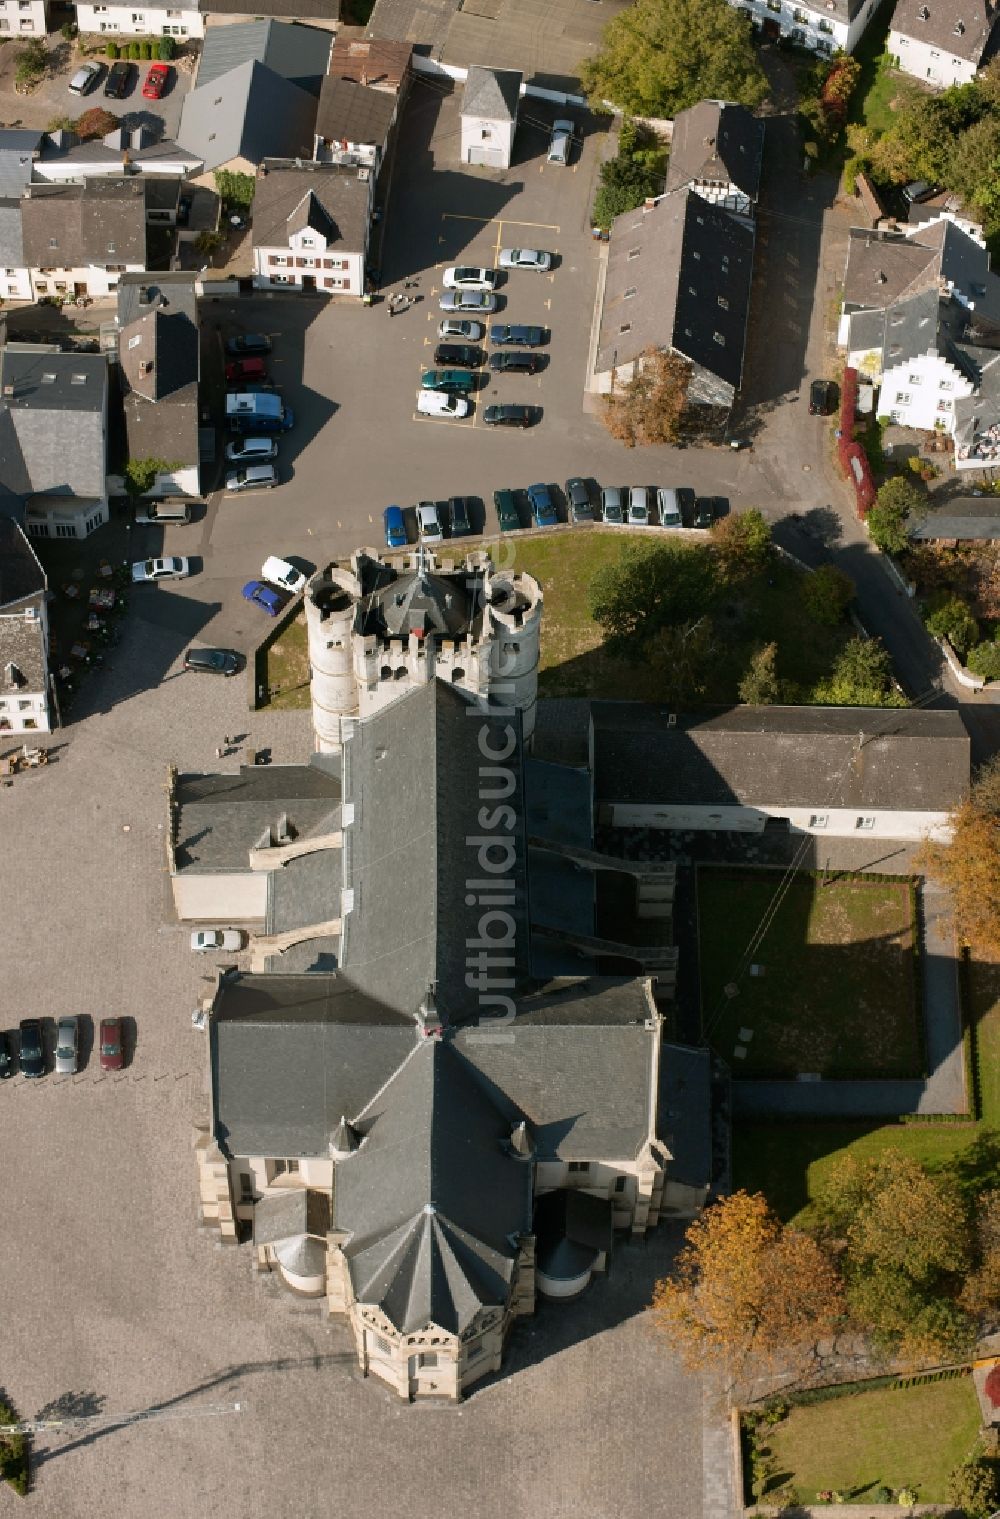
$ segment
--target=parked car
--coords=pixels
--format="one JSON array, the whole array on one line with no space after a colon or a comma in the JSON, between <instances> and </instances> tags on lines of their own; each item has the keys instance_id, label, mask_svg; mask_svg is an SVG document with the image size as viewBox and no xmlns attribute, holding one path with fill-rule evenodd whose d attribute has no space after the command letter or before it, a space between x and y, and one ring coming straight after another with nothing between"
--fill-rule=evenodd
<instances>
[{"instance_id":1,"label":"parked car","mask_svg":"<svg viewBox=\"0 0 1000 1519\"><path fill-rule=\"evenodd\" d=\"M225 480L225 488L227 492L236 493L275 488L279 482L278 474L273 464L250 464L226 473Z\"/></svg>"},{"instance_id":2,"label":"parked car","mask_svg":"<svg viewBox=\"0 0 1000 1519\"><path fill-rule=\"evenodd\" d=\"M907 203L911 205L920 203L932 197L936 192L935 186L922 180L917 180L903 185L902 194Z\"/></svg>"},{"instance_id":3,"label":"parked car","mask_svg":"<svg viewBox=\"0 0 1000 1519\"><path fill-rule=\"evenodd\" d=\"M76 1074L78 1066L78 1019L74 1016L66 1016L58 1021L54 1068L57 1075Z\"/></svg>"},{"instance_id":4,"label":"parked car","mask_svg":"<svg viewBox=\"0 0 1000 1519\"><path fill-rule=\"evenodd\" d=\"M549 148L547 155L547 163L565 166L569 163L574 129L574 122L569 119L556 119L552 124Z\"/></svg>"},{"instance_id":5,"label":"parked car","mask_svg":"<svg viewBox=\"0 0 1000 1519\"><path fill-rule=\"evenodd\" d=\"M810 386L808 410L810 414L824 416L829 415L834 411L836 404L836 387L833 382L826 380L814 380Z\"/></svg>"},{"instance_id":6,"label":"parked car","mask_svg":"<svg viewBox=\"0 0 1000 1519\"><path fill-rule=\"evenodd\" d=\"M494 492L494 503L500 532L507 532L520 530L521 522L516 502L515 493L509 489L501 489Z\"/></svg>"},{"instance_id":7,"label":"parked car","mask_svg":"<svg viewBox=\"0 0 1000 1519\"><path fill-rule=\"evenodd\" d=\"M572 524L594 520L594 513L588 488L584 480L579 477L572 477L566 481L565 490L567 500L569 519Z\"/></svg>"},{"instance_id":8,"label":"parked car","mask_svg":"<svg viewBox=\"0 0 1000 1519\"><path fill-rule=\"evenodd\" d=\"M104 94L106 98L121 99L126 97L130 93L133 83L133 64L123 60L119 60L111 63L104 86Z\"/></svg>"},{"instance_id":9,"label":"parked car","mask_svg":"<svg viewBox=\"0 0 1000 1519\"><path fill-rule=\"evenodd\" d=\"M226 352L230 355L237 356L270 353L272 348L271 340L266 335L257 333L249 333L230 337L226 343Z\"/></svg>"},{"instance_id":10,"label":"parked car","mask_svg":"<svg viewBox=\"0 0 1000 1519\"><path fill-rule=\"evenodd\" d=\"M0 1080L5 1080L13 1077L15 1066L14 1055L10 1036L4 1031L0 1031Z\"/></svg>"},{"instance_id":11,"label":"parked car","mask_svg":"<svg viewBox=\"0 0 1000 1519\"><path fill-rule=\"evenodd\" d=\"M472 530L469 508L469 498L461 497L453 497L448 500L447 507L450 537L471 536Z\"/></svg>"},{"instance_id":12,"label":"parked car","mask_svg":"<svg viewBox=\"0 0 1000 1519\"><path fill-rule=\"evenodd\" d=\"M696 497L694 489L683 487L676 487L675 493L681 514L683 526L690 527L694 525L694 517Z\"/></svg>"},{"instance_id":13,"label":"parked car","mask_svg":"<svg viewBox=\"0 0 1000 1519\"><path fill-rule=\"evenodd\" d=\"M445 290L493 291L497 283L497 275L495 271L483 267L467 266L453 266L444 269L442 281Z\"/></svg>"},{"instance_id":14,"label":"parked car","mask_svg":"<svg viewBox=\"0 0 1000 1519\"><path fill-rule=\"evenodd\" d=\"M650 488L643 486L629 488L627 518L629 525L649 525L651 520L650 511L650 500L651 492Z\"/></svg>"},{"instance_id":15,"label":"parked car","mask_svg":"<svg viewBox=\"0 0 1000 1519\"><path fill-rule=\"evenodd\" d=\"M730 502L728 498L720 496L714 496L710 498L712 513L712 520L717 521L729 515L730 511Z\"/></svg>"},{"instance_id":16,"label":"parked car","mask_svg":"<svg viewBox=\"0 0 1000 1519\"><path fill-rule=\"evenodd\" d=\"M278 444L276 438L261 436L246 436L237 438L226 445L225 458L230 462L263 463L276 459L278 452Z\"/></svg>"},{"instance_id":17,"label":"parked car","mask_svg":"<svg viewBox=\"0 0 1000 1519\"><path fill-rule=\"evenodd\" d=\"M446 312L468 312L491 313L496 310L496 296L490 291L480 291L465 289L445 289L439 299L439 308Z\"/></svg>"},{"instance_id":18,"label":"parked car","mask_svg":"<svg viewBox=\"0 0 1000 1519\"><path fill-rule=\"evenodd\" d=\"M443 528L437 503L433 501L422 501L417 504L416 511L418 533L419 539L433 542L440 541L443 537Z\"/></svg>"},{"instance_id":19,"label":"parked car","mask_svg":"<svg viewBox=\"0 0 1000 1519\"><path fill-rule=\"evenodd\" d=\"M243 934L240 930L214 928L192 931L190 943L192 951L201 953L208 952L232 952L240 950L243 945Z\"/></svg>"},{"instance_id":20,"label":"parked car","mask_svg":"<svg viewBox=\"0 0 1000 1519\"><path fill-rule=\"evenodd\" d=\"M485 408L482 415L483 423L488 426L508 426L525 428L533 424L536 419L536 409L530 406L517 404L493 404Z\"/></svg>"},{"instance_id":21,"label":"parked car","mask_svg":"<svg viewBox=\"0 0 1000 1519\"><path fill-rule=\"evenodd\" d=\"M498 264L501 269L510 270L534 270L542 272L550 271L552 264L552 255L544 250L504 248L499 251Z\"/></svg>"},{"instance_id":22,"label":"parked car","mask_svg":"<svg viewBox=\"0 0 1000 1519\"><path fill-rule=\"evenodd\" d=\"M437 332L439 339L457 339L471 343L479 342L485 335L484 325L477 321L451 317L446 317L439 322Z\"/></svg>"},{"instance_id":23,"label":"parked car","mask_svg":"<svg viewBox=\"0 0 1000 1519\"><path fill-rule=\"evenodd\" d=\"M490 331L490 341L492 345L526 348L537 348L545 342L545 330L542 326L510 324L493 324Z\"/></svg>"},{"instance_id":24,"label":"parked car","mask_svg":"<svg viewBox=\"0 0 1000 1519\"><path fill-rule=\"evenodd\" d=\"M625 489L618 487L603 487L601 491L601 520L609 525L623 525L625 520Z\"/></svg>"},{"instance_id":25,"label":"parked car","mask_svg":"<svg viewBox=\"0 0 1000 1519\"><path fill-rule=\"evenodd\" d=\"M385 509L383 515L385 539L388 548L405 548L408 542L403 511L398 505L391 505Z\"/></svg>"},{"instance_id":26,"label":"parked car","mask_svg":"<svg viewBox=\"0 0 1000 1519\"><path fill-rule=\"evenodd\" d=\"M258 380L262 381L266 379L266 365L263 357L247 357L228 361L225 367L225 375L227 383L231 383L244 379Z\"/></svg>"},{"instance_id":27,"label":"parked car","mask_svg":"<svg viewBox=\"0 0 1000 1519\"><path fill-rule=\"evenodd\" d=\"M124 1067L124 1054L121 1019L117 1017L110 1017L101 1020L99 1028L99 1056L100 1068L104 1071L118 1071Z\"/></svg>"},{"instance_id":28,"label":"parked car","mask_svg":"<svg viewBox=\"0 0 1000 1519\"><path fill-rule=\"evenodd\" d=\"M543 361L540 355L524 350L504 350L491 354L489 364L491 371L497 373L513 372L535 374L541 366Z\"/></svg>"},{"instance_id":29,"label":"parked car","mask_svg":"<svg viewBox=\"0 0 1000 1519\"><path fill-rule=\"evenodd\" d=\"M556 525L558 521L557 515L548 486L543 483L537 483L528 487L527 494L531 509L532 517L536 525L540 527Z\"/></svg>"},{"instance_id":30,"label":"parked car","mask_svg":"<svg viewBox=\"0 0 1000 1519\"><path fill-rule=\"evenodd\" d=\"M439 343L435 349L433 357L435 365L444 367L455 366L474 369L482 365L484 356L481 349L467 344Z\"/></svg>"},{"instance_id":31,"label":"parked car","mask_svg":"<svg viewBox=\"0 0 1000 1519\"><path fill-rule=\"evenodd\" d=\"M683 525L681 509L676 491L670 488L659 487L656 492L656 504L657 516L660 526L670 528L679 528Z\"/></svg>"},{"instance_id":32,"label":"parked car","mask_svg":"<svg viewBox=\"0 0 1000 1519\"><path fill-rule=\"evenodd\" d=\"M21 1072L26 1078L36 1079L45 1075L45 1057L41 1022L37 1019L23 1019L19 1025L19 1055Z\"/></svg>"},{"instance_id":33,"label":"parked car","mask_svg":"<svg viewBox=\"0 0 1000 1519\"><path fill-rule=\"evenodd\" d=\"M133 563L131 569L131 579L134 584L160 581L166 579L179 579L189 576L189 560L185 557L172 556L168 557L152 558Z\"/></svg>"},{"instance_id":34,"label":"parked car","mask_svg":"<svg viewBox=\"0 0 1000 1519\"><path fill-rule=\"evenodd\" d=\"M434 390L421 390L417 399L417 412L422 415L441 418L461 418L467 416L470 408L469 402L465 397Z\"/></svg>"},{"instance_id":35,"label":"parked car","mask_svg":"<svg viewBox=\"0 0 1000 1519\"><path fill-rule=\"evenodd\" d=\"M423 372L421 379L421 388L426 390L464 394L470 393L474 386L474 379L467 369L435 369Z\"/></svg>"},{"instance_id":36,"label":"parked car","mask_svg":"<svg viewBox=\"0 0 1000 1519\"><path fill-rule=\"evenodd\" d=\"M712 523L712 498L703 496L696 497L692 525L700 529L708 529Z\"/></svg>"},{"instance_id":37,"label":"parked car","mask_svg":"<svg viewBox=\"0 0 1000 1519\"><path fill-rule=\"evenodd\" d=\"M79 96L86 95L93 89L101 75L103 66L93 62L87 62L74 72L68 85L69 92Z\"/></svg>"},{"instance_id":38,"label":"parked car","mask_svg":"<svg viewBox=\"0 0 1000 1519\"><path fill-rule=\"evenodd\" d=\"M151 64L141 91L144 98L155 101L160 100L167 88L171 75L171 65L158 62Z\"/></svg>"},{"instance_id":39,"label":"parked car","mask_svg":"<svg viewBox=\"0 0 1000 1519\"><path fill-rule=\"evenodd\" d=\"M223 648L198 648L192 647L185 652L182 668L193 673L208 673L231 677L238 673L242 666L242 658L236 651Z\"/></svg>"},{"instance_id":40,"label":"parked car","mask_svg":"<svg viewBox=\"0 0 1000 1519\"><path fill-rule=\"evenodd\" d=\"M287 561L277 556L269 556L262 565L261 576L263 580L293 595L297 594L305 587L308 578L306 574L296 568Z\"/></svg>"},{"instance_id":41,"label":"parked car","mask_svg":"<svg viewBox=\"0 0 1000 1519\"><path fill-rule=\"evenodd\" d=\"M241 593L244 599L259 606L271 617L278 617L287 604L287 597L272 587L259 580L252 580L243 585Z\"/></svg>"}]
</instances>

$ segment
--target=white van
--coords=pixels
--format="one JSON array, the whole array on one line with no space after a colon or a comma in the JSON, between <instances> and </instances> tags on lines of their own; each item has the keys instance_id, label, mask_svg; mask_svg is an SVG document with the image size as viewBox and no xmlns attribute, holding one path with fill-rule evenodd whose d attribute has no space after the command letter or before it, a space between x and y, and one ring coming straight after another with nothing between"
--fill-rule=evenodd
<instances>
[{"instance_id":1,"label":"white van","mask_svg":"<svg viewBox=\"0 0 1000 1519\"><path fill-rule=\"evenodd\" d=\"M553 122L550 143L547 158L548 163L566 166L569 161L574 130L574 121L567 119L558 119Z\"/></svg>"},{"instance_id":2,"label":"white van","mask_svg":"<svg viewBox=\"0 0 1000 1519\"><path fill-rule=\"evenodd\" d=\"M469 402L465 397L435 390L426 390L419 393L417 401L417 412L422 415L437 417L463 418L469 414Z\"/></svg>"}]
</instances>

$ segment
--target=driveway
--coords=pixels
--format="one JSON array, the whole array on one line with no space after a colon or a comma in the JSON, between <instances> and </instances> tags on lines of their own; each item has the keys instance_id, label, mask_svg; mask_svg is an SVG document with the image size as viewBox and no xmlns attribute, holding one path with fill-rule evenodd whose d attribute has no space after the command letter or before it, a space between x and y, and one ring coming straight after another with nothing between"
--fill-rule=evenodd
<instances>
[{"instance_id":1,"label":"driveway","mask_svg":"<svg viewBox=\"0 0 1000 1519\"><path fill-rule=\"evenodd\" d=\"M0 50L0 126L46 129L53 121L65 116L74 118L96 106L102 107L132 127L147 125L157 138L174 138L178 129L184 98L190 88L195 55L187 51L173 62L169 90L159 102L145 101L140 91L150 62L134 61L135 80L130 95L123 100L107 99L102 92L108 62L96 54L89 54L89 60L102 64L102 77L95 88L85 97L71 95L67 87L72 74L84 59L77 49L64 41L58 33L51 33L45 38L50 60L49 70L39 85L26 95L14 90L14 77L23 39L13 40Z\"/></svg>"}]
</instances>

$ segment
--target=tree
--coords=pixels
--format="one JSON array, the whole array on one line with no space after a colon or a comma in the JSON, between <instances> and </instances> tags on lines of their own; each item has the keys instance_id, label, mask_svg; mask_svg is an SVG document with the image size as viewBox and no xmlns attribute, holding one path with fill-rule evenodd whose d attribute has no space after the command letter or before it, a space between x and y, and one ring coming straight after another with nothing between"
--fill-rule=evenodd
<instances>
[{"instance_id":1,"label":"tree","mask_svg":"<svg viewBox=\"0 0 1000 1519\"><path fill-rule=\"evenodd\" d=\"M15 80L17 84L27 87L36 83L44 76L47 65L47 55L41 38L35 38L28 43L18 56L15 71Z\"/></svg>"},{"instance_id":2,"label":"tree","mask_svg":"<svg viewBox=\"0 0 1000 1519\"><path fill-rule=\"evenodd\" d=\"M634 447L637 442L648 445L667 444L677 442L687 402L687 389L691 372L691 365L678 354L649 347L638 357L633 377L605 398L604 421L611 435L629 447Z\"/></svg>"},{"instance_id":3,"label":"tree","mask_svg":"<svg viewBox=\"0 0 1000 1519\"><path fill-rule=\"evenodd\" d=\"M703 615L694 620L661 627L652 634L645 646L645 655L654 678L657 699L675 708L684 708L696 704L705 698L713 662L714 634L710 617Z\"/></svg>"},{"instance_id":4,"label":"tree","mask_svg":"<svg viewBox=\"0 0 1000 1519\"><path fill-rule=\"evenodd\" d=\"M990 115L972 124L955 142L946 183L973 206L987 213L995 213L1000 207L1000 115Z\"/></svg>"},{"instance_id":5,"label":"tree","mask_svg":"<svg viewBox=\"0 0 1000 1519\"><path fill-rule=\"evenodd\" d=\"M773 550L771 528L758 508L751 508L738 513L732 513L713 522L710 532L711 541L723 580L730 583L737 582L759 572L770 557Z\"/></svg>"},{"instance_id":6,"label":"tree","mask_svg":"<svg viewBox=\"0 0 1000 1519\"><path fill-rule=\"evenodd\" d=\"M978 1201L974 1238L977 1264L967 1278L962 1290L960 1300L964 1308L975 1316L993 1320L1000 1312L1000 1189L994 1189L985 1193ZM989 1374L994 1378L995 1397L989 1385L986 1390L995 1406L1000 1408L1000 1366Z\"/></svg>"},{"instance_id":7,"label":"tree","mask_svg":"<svg viewBox=\"0 0 1000 1519\"><path fill-rule=\"evenodd\" d=\"M870 537L877 546L887 553L899 553L906 549L909 541L908 528L912 514L920 510L925 499L916 485L900 476L894 476L885 482L878 490L875 504L868 514L867 523Z\"/></svg>"},{"instance_id":8,"label":"tree","mask_svg":"<svg viewBox=\"0 0 1000 1519\"><path fill-rule=\"evenodd\" d=\"M73 129L81 141L103 138L118 128L120 124L118 119L113 114L101 107L94 107L81 114L73 125Z\"/></svg>"},{"instance_id":9,"label":"tree","mask_svg":"<svg viewBox=\"0 0 1000 1519\"><path fill-rule=\"evenodd\" d=\"M851 706L906 706L905 699L893 689L890 657L878 640L856 637L848 642L837 658L830 676L815 687L811 699L816 704Z\"/></svg>"},{"instance_id":10,"label":"tree","mask_svg":"<svg viewBox=\"0 0 1000 1519\"><path fill-rule=\"evenodd\" d=\"M988 103L977 83L949 88L937 95L917 97L897 112L895 121L871 149L872 170L879 179L897 183L919 178L932 183L947 183L958 139L987 112Z\"/></svg>"},{"instance_id":11,"label":"tree","mask_svg":"<svg viewBox=\"0 0 1000 1519\"><path fill-rule=\"evenodd\" d=\"M652 1306L655 1325L680 1348L689 1366L724 1365L737 1375L759 1360L794 1351L830 1332L843 1309L837 1270L822 1245L811 1237L781 1224L762 1195L739 1191L708 1208L687 1230L686 1243L678 1255L674 1274L656 1283Z\"/></svg>"},{"instance_id":12,"label":"tree","mask_svg":"<svg viewBox=\"0 0 1000 1519\"><path fill-rule=\"evenodd\" d=\"M225 204L249 208L252 203L255 191L255 181L253 175L227 170L215 170L213 176L217 193Z\"/></svg>"},{"instance_id":13,"label":"tree","mask_svg":"<svg viewBox=\"0 0 1000 1519\"><path fill-rule=\"evenodd\" d=\"M617 561L602 565L592 577L588 593L591 615L602 628L612 650L633 659L645 658L645 643L660 629L674 624L691 624L709 609L717 592L714 563L708 554L679 542L624 542Z\"/></svg>"},{"instance_id":14,"label":"tree","mask_svg":"<svg viewBox=\"0 0 1000 1519\"><path fill-rule=\"evenodd\" d=\"M617 216L642 204L647 197L661 193L664 185L666 156L655 134L626 117L620 129L618 155L600 166L599 174L600 184L595 199L592 220L595 226L608 229Z\"/></svg>"},{"instance_id":15,"label":"tree","mask_svg":"<svg viewBox=\"0 0 1000 1519\"><path fill-rule=\"evenodd\" d=\"M606 101L634 115L668 119L703 99L721 99L755 107L764 100L769 89L752 43L749 20L722 0L638 0L605 26L600 55L581 64L579 71L586 92L595 108L602 109Z\"/></svg>"},{"instance_id":16,"label":"tree","mask_svg":"<svg viewBox=\"0 0 1000 1519\"><path fill-rule=\"evenodd\" d=\"M946 638L960 654L965 654L978 639L979 631L977 622L968 604L956 594L935 599L935 603L924 619L929 632L937 638Z\"/></svg>"},{"instance_id":17,"label":"tree","mask_svg":"<svg viewBox=\"0 0 1000 1519\"><path fill-rule=\"evenodd\" d=\"M835 626L843 620L847 608L855 594L855 585L848 575L832 564L820 565L812 574L803 577L801 589L803 602L811 618L822 625Z\"/></svg>"},{"instance_id":18,"label":"tree","mask_svg":"<svg viewBox=\"0 0 1000 1519\"><path fill-rule=\"evenodd\" d=\"M966 656L966 666L973 673L987 680L1000 678L1000 641L987 641L974 646Z\"/></svg>"},{"instance_id":19,"label":"tree","mask_svg":"<svg viewBox=\"0 0 1000 1519\"><path fill-rule=\"evenodd\" d=\"M986 952L1000 955L1000 758L994 758L979 770L968 797L950 816L951 842L925 845L921 852L921 864L953 892L957 926L964 942Z\"/></svg>"},{"instance_id":20,"label":"tree","mask_svg":"<svg viewBox=\"0 0 1000 1519\"><path fill-rule=\"evenodd\" d=\"M971 1519L987 1519L1000 1505L1000 1481L995 1463L977 1455L964 1462L950 1474L948 1485L948 1499Z\"/></svg>"},{"instance_id":21,"label":"tree","mask_svg":"<svg viewBox=\"0 0 1000 1519\"><path fill-rule=\"evenodd\" d=\"M750 665L739 683L738 693L741 702L753 705L773 704L780 700L781 688L776 669L778 643L772 642L758 648L751 657Z\"/></svg>"},{"instance_id":22,"label":"tree","mask_svg":"<svg viewBox=\"0 0 1000 1519\"><path fill-rule=\"evenodd\" d=\"M129 459L124 472L125 487L129 495L140 496L150 491L158 475L168 473L176 466L164 459L150 457L136 460Z\"/></svg>"},{"instance_id":23,"label":"tree","mask_svg":"<svg viewBox=\"0 0 1000 1519\"><path fill-rule=\"evenodd\" d=\"M175 57L176 47L175 41L173 37L169 35L163 35L158 40L156 46L156 55L159 60L164 61L170 61Z\"/></svg>"}]
</instances>

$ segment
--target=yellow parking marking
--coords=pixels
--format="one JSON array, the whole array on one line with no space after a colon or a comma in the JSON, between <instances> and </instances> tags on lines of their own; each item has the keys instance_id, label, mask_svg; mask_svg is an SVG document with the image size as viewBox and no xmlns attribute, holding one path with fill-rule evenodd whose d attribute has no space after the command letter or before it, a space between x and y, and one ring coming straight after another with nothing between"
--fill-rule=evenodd
<instances>
[{"instance_id":1,"label":"yellow parking marking","mask_svg":"<svg viewBox=\"0 0 1000 1519\"><path fill-rule=\"evenodd\" d=\"M469 215L462 213L446 213L441 214L443 219L458 219L478 222L483 225L489 225L497 220L501 225L505 222L509 225L521 226L553 231L559 233L561 229L558 225L522 221L506 218L489 218Z\"/></svg>"}]
</instances>

